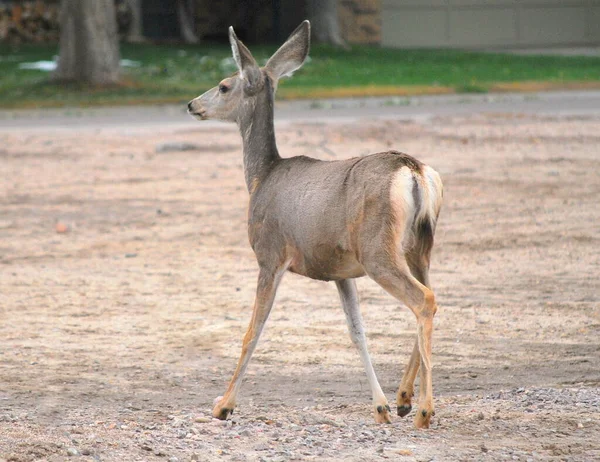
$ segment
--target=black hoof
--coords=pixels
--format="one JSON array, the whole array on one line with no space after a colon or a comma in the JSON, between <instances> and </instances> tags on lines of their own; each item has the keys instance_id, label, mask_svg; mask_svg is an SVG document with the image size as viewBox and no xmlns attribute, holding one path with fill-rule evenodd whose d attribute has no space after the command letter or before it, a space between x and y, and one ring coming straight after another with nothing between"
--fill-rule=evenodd
<instances>
[{"instance_id":1,"label":"black hoof","mask_svg":"<svg viewBox=\"0 0 600 462\"><path fill-rule=\"evenodd\" d=\"M379 414L383 413L384 411L384 406L379 405L376 409ZM385 410L388 410L386 411L391 412L389 405L385 405Z\"/></svg>"},{"instance_id":2,"label":"black hoof","mask_svg":"<svg viewBox=\"0 0 600 462\"><path fill-rule=\"evenodd\" d=\"M409 414L412 409L412 406L410 405L400 405L402 406L397 406L397 413L400 417L404 417Z\"/></svg>"},{"instance_id":3,"label":"black hoof","mask_svg":"<svg viewBox=\"0 0 600 462\"><path fill-rule=\"evenodd\" d=\"M223 408L220 413L217 417L218 419L223 420L227 420L228 416L233 414L233 409L227 408Z\"/></svg>"}]
</instances>

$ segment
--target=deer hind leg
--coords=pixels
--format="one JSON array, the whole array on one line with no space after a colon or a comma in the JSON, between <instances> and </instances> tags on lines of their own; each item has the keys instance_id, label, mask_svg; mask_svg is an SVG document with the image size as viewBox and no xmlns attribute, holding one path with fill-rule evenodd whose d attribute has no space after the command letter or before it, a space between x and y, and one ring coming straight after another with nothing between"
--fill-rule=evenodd
<instances>
[{"instance_id":1,"label":"deer hind leg","mask_svg":"<svg viewBox=\"0 0 600 462\"><path fill-rule=\"evenodd\" d=\"M414 395L414 384L417 373L419 370L421 356L420 355L418 338L416 338L412 353L401 380L397 394L397 413L400 417L404 417L409 414L412 409L412 398Z\"/></svg>"},{"instance_id":2,"label":"deer hind leg","mask_svg":"<svg viewBox=\"0 0 600 462\"><path fill-rule=\"evenodd\" d=\"M224 420L233 413L236 403L236 398L242 382L245 372L271 310L278 285L286 268L284 267L276 270L260 269L258 280L257 289L251 320L243 340L242 351L236 368L224 396L217 398L213 411L213 416L219 419Z\"/></svg>"},{"instance_id":3,"label":"deer hind leg","mask_svg":"<svg viewBox=\"0 0 600 462\"><path fill-rule=\"evenodd\" d=\"M345 314L349 332L352 340L359 352L363 365L365 369L372 394L375 421L378 423L391 423L390 407L377 379L367 348L366 339L362 318L359 305L355 281L351 279L336 281L336 284Z\"/></svg>"},{"instance_id":4,"label":"deer hind leg","mask_svg":"<svg viewBox=\"0 0 600 462\"><path fill-rule=\"evenodd\" d=\"M414 383L419 370L421 357L420 355L418 337L416 337L412 353L401 380L397 394L397 412L399 416L403 417L410 413L412 406L412 398L414 395ZM411 273L423 285L431 289L428 273L429 271L429 265L428 261L430 248L424 253L410 253L405 256Z\"/></svg>"},{"instance_id":5,"label":"deer hind leg","mask_svg":"<svg viewBox=\"0 0 600 462\"><path fill-rule=\"evenodd\" d=\"M406 374L406 384L410 383L418 369L416 365L419 357L419 365L421 372L419 407L414 420L415 426L419 428L429 428L431 418L434 414L434 409L432 392L431 359L431 346L434 315L437 309L433 292L427 287L418 281L411 273L407 263L403 258L395 262L386 262L390 259L381 258L376 264L366 268L368 275L390 294L408 306L417 318L417 340L418 354L414 349Z\"/></svg>"}]
</instances>

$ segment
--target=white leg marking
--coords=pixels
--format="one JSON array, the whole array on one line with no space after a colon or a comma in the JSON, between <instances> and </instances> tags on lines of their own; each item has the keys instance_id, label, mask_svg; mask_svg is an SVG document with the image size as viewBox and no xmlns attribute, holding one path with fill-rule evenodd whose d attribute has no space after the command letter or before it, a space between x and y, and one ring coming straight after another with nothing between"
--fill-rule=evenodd
<instances>
[{"instance_id":1,"label":"white leg marking","mask_svg":"<svg viewBox=\"0 0 600 462\"><path fill-rule=\"evenodd\" d=\"M346 317L348 327L352 341L356 345L366 372L368 381L371 389L374 403L381 404L387 404L387 401L378 381L367 349L366 338L359 306L357 292L355 282L352 278L335 282L338 289Z\"/></svg>"}]
</instances>

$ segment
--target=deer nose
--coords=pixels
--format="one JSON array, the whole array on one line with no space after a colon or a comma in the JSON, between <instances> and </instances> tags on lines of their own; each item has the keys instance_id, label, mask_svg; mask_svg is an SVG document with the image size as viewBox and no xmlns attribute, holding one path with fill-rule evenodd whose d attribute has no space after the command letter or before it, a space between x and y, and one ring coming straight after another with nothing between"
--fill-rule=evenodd
<instances>
[{"instance_id":1,"label":"deer nose","mask_svg":"<svg viewBox=\"0 0 600 462\"><path fill-rule=\"evenodd\" d=\"M188 112L191 112L192 110L192 101L190 101L187 106L188 110Z\"/></svg>"}]
</instances>

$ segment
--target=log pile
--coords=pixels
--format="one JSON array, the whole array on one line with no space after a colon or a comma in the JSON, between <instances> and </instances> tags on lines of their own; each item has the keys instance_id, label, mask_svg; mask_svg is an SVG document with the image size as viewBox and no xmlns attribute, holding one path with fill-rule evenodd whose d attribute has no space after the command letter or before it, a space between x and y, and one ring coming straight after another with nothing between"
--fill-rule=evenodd
<instances>
[{"instance_id":1,"label":"log pile","mask_svg":"<svg viewBox=\"0 0 600 462\"><path fill-rule=\"evenodd\" d=\"M5 4L0 3L0 40L13 44L28 43L54 43L58 41L60 32L59 15L59 0L43 0L15 1ZM126 0L115 0L118 30L121 38L126 36L131 24L131 10Z\"/></svg>"},{"instance_id":2,"label":"log pile","mask_svg":"<svg viewBox=\"0 0 600 462\"><path fill-rule=\"evenodd\" d=\"M4 5L0 5L0 40L16 44L26 42L36 43L51 42L57 42L59 35L58 6L58 2L44 2L40 0L26 2L13 2L13 4Z\"/></svg>"}]
</instances>

